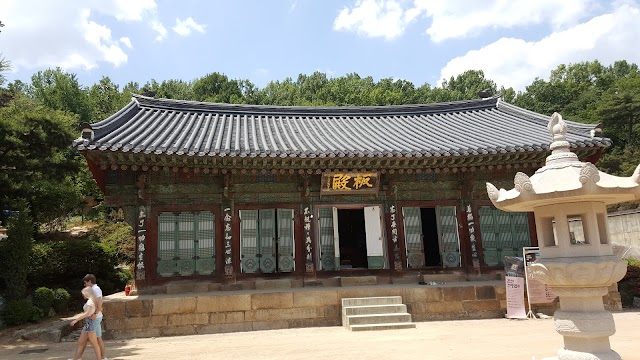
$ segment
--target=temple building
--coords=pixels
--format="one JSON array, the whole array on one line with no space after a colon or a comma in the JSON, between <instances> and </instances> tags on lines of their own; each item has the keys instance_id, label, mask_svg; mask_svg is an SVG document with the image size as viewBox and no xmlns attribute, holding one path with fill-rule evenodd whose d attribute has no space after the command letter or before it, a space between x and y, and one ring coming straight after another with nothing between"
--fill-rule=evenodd
<instances>
[{"instance_id":1,"label":"temple building","mask_svg":"<svg viewBox=\"0 0 640 360\"><path fill-rule=\"evenodd\" d=\"M486 181L509 189L516 172L531 174L543 165L549 153L548 117L508 104L496 97L448 103L369 107L293 107L221 104L151 98L135 95L129 104L109 118L86 126L74 144L84 155L104 197L104 203L132 224L137 236L136 288L142 289L181 279L231 283L254 279L293 278L306 281L328 278L371 275L401 277L414 273L491 273L501 269L504 255L521 256L523 246L537 246L534 218L531 213L513 213L497 210L486 195ZM567 121L566 141L581 160L595 163L610 140L594 136L594 126Z\"/></svg>"}]
</instances>

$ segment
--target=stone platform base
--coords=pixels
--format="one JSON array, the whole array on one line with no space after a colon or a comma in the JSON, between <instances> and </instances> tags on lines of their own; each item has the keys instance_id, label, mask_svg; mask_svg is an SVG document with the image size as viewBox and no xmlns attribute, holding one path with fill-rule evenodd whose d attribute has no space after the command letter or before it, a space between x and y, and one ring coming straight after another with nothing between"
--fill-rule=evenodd
<instances>
[{"instance_id":1,"label":"stone platform base","mask_svg":"<svg viewBox=\"0 0 640 360\"><path fill-rule=\"evenodd\" d=\"M219 291L198 293L125 296L121 293L105 297L104 310L105 339L116 339L246 331L304 327L341 326L341 299L378 296L401 296L414 321L492 318L504 316L506 304L505 297L505 284L501 281L451 283L435 286L411 284L393 284L345 287L310 287L262 290Z\"/></svg>"},{"instance_id":2,"label":"stone platform base","mask_svg":"<svg viewBox=\"0 0 640 360\"><path fill-rule=\"evenodd\" d=\"M347 286L337 278L323 279L306 283L301 280L269 280L261 282L223 285L217 284L179 283L167 285L162 293L148 294L127 297L120 293L106 297L104 303L106 339L219 333L304 327L337 326L341 325L341 299L346 298L385 296L401 296L413 321L495 318L503 317L506 311L505 284L503 280L466 281L460 276L430 276L406 278L409 283L397 282L390 278L377 278L377 285L354 284ZM613 311L621 309L620 297L615 284L603 299L607 310ZM557 300L550 304L532 306L535 313L553 314L558 304ZM427 281L433 285L417 285L415 279ZM175 293L180 289L186 292Z\"/></svg>"}]
</instances>

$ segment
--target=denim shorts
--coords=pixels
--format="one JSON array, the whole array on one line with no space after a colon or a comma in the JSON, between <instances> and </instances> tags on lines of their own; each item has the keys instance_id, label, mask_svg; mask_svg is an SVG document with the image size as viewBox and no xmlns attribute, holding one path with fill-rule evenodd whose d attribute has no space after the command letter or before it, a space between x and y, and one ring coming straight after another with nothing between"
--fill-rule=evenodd
<instances>
[{"instance_id":1,"label":"denim shorts","mask_svg":"<svg viewBox=\"0 0 640 360\"><path fill-rule=\"evenodd\" d=\"M95 325L94 321L89 319L90 318L85 318L83 323L82 332L95 332Z\"/></svg>"},{"instance_id":2,"label":"denim shorts","mask_svg":"<svg viewBox=\"0 0 640 360\"><path fill-rule=\"evenodd\" d=\"M103 317L101 315L100 317L96 317L95 321L94 319L93 321L96 334L97 337L101 337L102 333L101 325Z\"/></svg>"}]
</instances>

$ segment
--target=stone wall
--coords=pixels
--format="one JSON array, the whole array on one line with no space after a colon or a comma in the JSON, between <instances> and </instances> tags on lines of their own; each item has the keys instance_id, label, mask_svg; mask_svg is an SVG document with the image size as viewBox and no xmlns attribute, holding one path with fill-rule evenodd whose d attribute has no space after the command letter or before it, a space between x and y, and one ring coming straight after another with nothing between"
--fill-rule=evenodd
<instances>
[{"instance_id":1,"label":"stone wall","mask_svg":"<svg viewBox=\"0 0 640 360\"><path fill-rule=\"evenodd\" d=\"M608 228L612 243L617 250L615 253L626 258L634 258L640 260L640 210L636 209L634 210L621 212L611 213L608 216Z\"/></svg>"},{"instance_id":2,"label":"stone wall","mask_svg":"<svg viewBox=\"0 0 640 360\"><path fill-rule=\"evenodd\" d=\"M503 283L493 282L489 285L447 286L379 286L363 289L295 289L267 293L242 291L232 294L221 292L175 295L149 295L136 297L112 296L106 298L104 303L106 338L115 339L183 335L324 326L341 326L340 299L352 297L385 296L401 295L414 321L491 318L502 317L505 312L505 288Z\"/></svg>"}]
</instances>

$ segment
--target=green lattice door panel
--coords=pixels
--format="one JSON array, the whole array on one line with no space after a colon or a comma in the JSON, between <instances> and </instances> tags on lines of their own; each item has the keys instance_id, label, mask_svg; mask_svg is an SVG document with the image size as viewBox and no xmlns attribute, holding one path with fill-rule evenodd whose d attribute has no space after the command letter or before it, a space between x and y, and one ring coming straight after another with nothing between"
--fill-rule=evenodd
<instances>
[{"instance_id":1,"label":"green lattice door panel","mask_svg":"<svg viewBox=\"0 0 640 360\"><path fill-rule=\"evenodd\" d=\"M294 268L294 224L293 219L294 213L292 209L263 209L259 210L240 210L241 229L240 233L241 245L241 270L245 273L256 273L292 272Z\"/></svg>"},{"instance_id":2,"label":"green lattice door panel","mask_svg":"<svg viewBox=\"0 0 640 360\"><path fill-rule=\"evenodd\" d=\"M404 230L407 260L407 266L410 268L419 268L425 266L424 246L423 239L421 215L420 208L412 207L403 207Z\"/></svg>"},{"instance_id":3,"label":"green lattice door panel","mask_svg":"<svg viewBox=\"0 0 640 360\"><path fill-rule=\"evenodd\" d=\"M295 266L294 257L295 252L294 245L294 213L292 209L277 209L278 235L278 270L281 272L290 272L294 271L294 264Z\"/></svg>"},{"instance_id":4,"label":"green lattice door panel","mask_svg":"<svg viewBox=\"0 0 640 360\"><path fill-rule=\"evenodd\" d=\"M443 267L460 267L460 249L457 218L455 206L440 206L436 208L436 218L438 229L439 243L442 259Z\"/></svg>"},{"instance_id":5,"label":"green lattice door panel","mask_svg":"<svg viewBox=\"0 0 640 360\"><path fill-rule=\"evenodd\" d=\"M492 207L483 206L478 209L480 227L480 231L484 261L485 265L490 266L498 266L501 262L499 255L496 237L497 227L495 222L494 211L495 211Z\"/></svg>"},{"instance_id":6,"label":"green lattice door panel","mask_svg":"<svg viewBox=\"0 0 640 360\"><path fill-rule=\"evenodd\" d=\"M527 213L511 213L512 220L513 238L514 247L518 249L521 252L523 247L531 247L531 238L529 230L529 219ZM520 252L519 256L523 256Z\"/></svg>"},{"instance_id":7,"label":"green lattice door panel","mask_svg":"<svg viewBox=\"0 0 640 360\"><path fill-rule=\"evenodd\" d=\"M196 222L198 243L197 241L196 271L198 274L205 275L211 274L215 272L216 265L215 260L215 218L213 213L209 212L202 212L197 214L198 221Z\"/></svg>"},{"instance_id":8,"label":"green lattice door panel","mask_svg":"<svg viewBox=\"0 0 640 360\"><path fill-rule=\"evenodd\" d=\"M522 248L531 245L527 213L509 213L487 206L483 206L478 209L480 228L480 232L484 257L484 263L488 266L497 266L502 264L504 256L522 256Z\"/></svg>"},{"instance_id":9,"label":"green lattice door panel","mask_svg":"<svg viewBox=\"0 0 640 360\"><path fill-rule=\"evenodd\" d=\"M214 217L211 212L184 212L180 213L164 212L158 215L158 262L157 269L159 275L165 277L199 275L207 275L215 272L215 226Z\"/></svg>"},{"instance_id":10,"label":"green lattice door panel","mask_svg":"<svg viewBox=\"0 0 640 360\"><path fill-rule=\"evenodd\" d=\"M195 271L195 248L196 244L194 220L194 213L180 213L178 216L178 229L177 268L178 274L184 276L193 274Z\"/></svg>"},{"instance_id":11,"label":"green lattice door panel","mask_svg":"<svg viewBox=\"0 0 640 360\"><path fill-rule=\"evenodd\" d=\"M258 210L240 210L240 239L241 271L244 273L255 273L260 269L258 253L259 255L258 238Z\"/></svg>"},{"instance_id":12,"label":"green lattice door panel","mask_svg":"<svg viewBox=\"0 0 640 360\"><path fill-rule=\"evenodd\" d=\"M276 240L275 242L276 234L276 218L275 220L276 213L275 209L263 209L259 211L258 221L259 227L259 241L258 252L260 260L260 270L264 273L272 273L276 271Z\"/></svg>"},{"instance_id":13,"label":"green lattice door panel","mask_svg":"<svg viewBox=\"0 0 640 360\"><path fill-rule=\"evenodd\" d=\"M320 266L319 270L323 270L327 271L339 269L339 261L336 261L336 250L334 236L333 208L320 208L319 211L318 221L319 237L320 247L318 245L320 261Z\"/></svg>"},{"instance_id":14,"label":"green lattice door panel","mask_svg":"<svg viewBox=\"0 0 640 360\"><path fill-rule=\"evenodd\" d=\"M166 277L176 276L175 275L177 271L176 244L176 225L174 213L160 213L158 217L158 260L157 271L159 276Z\"/></svg>"}]
</instances>

